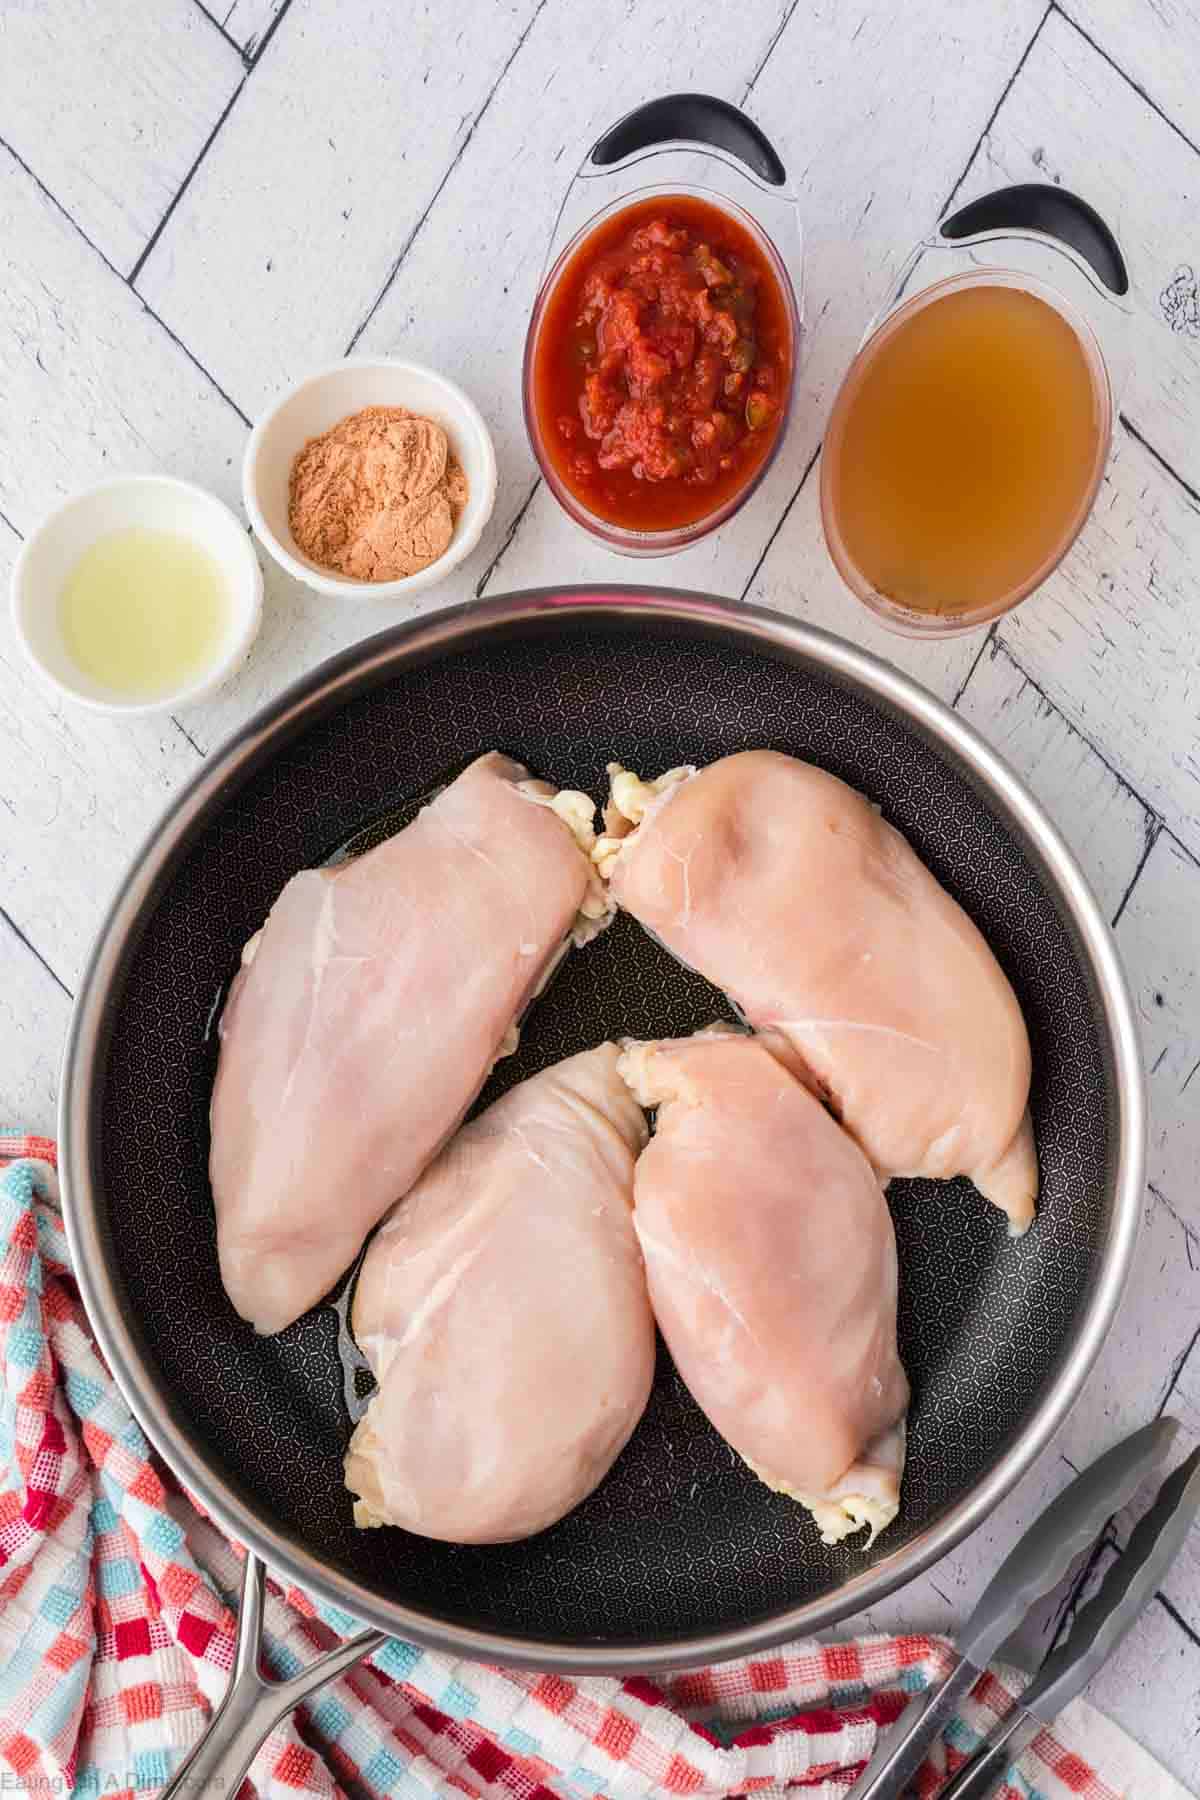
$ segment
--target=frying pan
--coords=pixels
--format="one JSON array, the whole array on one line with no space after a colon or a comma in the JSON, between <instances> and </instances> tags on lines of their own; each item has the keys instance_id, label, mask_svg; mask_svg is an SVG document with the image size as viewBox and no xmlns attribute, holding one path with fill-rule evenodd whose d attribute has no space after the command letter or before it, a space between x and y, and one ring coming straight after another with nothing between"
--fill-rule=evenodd
<instances>
[{"instance_id":1,"label":"frying pan","mask_svg":"<svg viewBox=\"0 0 1200 1800\"><path fill-rule=\"evenodd\" d=\"M249 1548L247 1625L256 1626L259 1562L374 1627L444 1651L512 1665L595 1672L709 1663L829 1626L907 1582L977 1526L1027 1467L1069 1408L1112 1320L1135 1242L1143 1178L1145 1096L1131 1005L1106 924L1062 839L1013 773L961 719L885 664L829 635L765 611L662 588L568 588L520 593L391 629L335 658L269 706L208 762L139 854L101 932L73 1013L60 1114L67 1225L82 1295L109 1365L152 1443L219 1521ZM354 1525L340 1465L350 1430L334 1305L319 1306L278 1337L261 1339L231 1311L220 1284L206 1163L215 1011L241 951L290 874L402 824L429 790L483 749L506 749L552 780L601 795L609 758L649 773L762 745L811 759L868 793L983 929L1016 989L1031 1031L1042 1198L1037 1225L1018 1243L968 1183L895 1182L889 1191L901 1266L900 1341L914 1393L902 1513L875 1545L822 1546L802 1510L760 1484L714 1435L662 1355L647 1415L603 1486L558 1526L516 1546L458 1547ZM479 1100L608 1035L683 1035L729 1010L717 992L625 919L569 959ZM245 1736L260 1700L242 1691L228 1725ZM242 1682L258 1683L255 1649L242 1646ZM272 1700L276 1714L303 1696L289 1687ZM379 1641L366 1634L341 1661Z\"/></svg>"}]
</instances>

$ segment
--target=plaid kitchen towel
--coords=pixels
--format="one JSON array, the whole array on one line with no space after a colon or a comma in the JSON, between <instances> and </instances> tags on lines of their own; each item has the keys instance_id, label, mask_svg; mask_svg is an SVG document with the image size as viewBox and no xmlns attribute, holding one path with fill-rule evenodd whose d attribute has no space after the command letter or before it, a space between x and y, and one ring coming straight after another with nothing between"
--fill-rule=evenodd
<instances>
[{"instance_id":1,"label":"plaid kitchen towel","mask_svg":"<svg viewBox=\"0 0 1200 1800\"><path fill-rule=\"evenodd\" d=\"M120 1800L156 1794L200 1733L223 1691L233 1658L239 1554L159 1465L99 1356L74 1286L57 1200L54 1145L47 1140L0 1135L0 1751L0 1793L108 1795ZM472 1800L635 1800L648 1795L720 1796L801 1788L818 1800L841 1795L908 1698L948 1665L943 1641L911 1635L828 1646L805 1642L756 1658L661 1679L568 1679L459 1662L393 1639L368 1664L329 1685L272 1735L253 1766L250 1789L269 1800L329 1800L343 1792L417 1800L456 1794ZM267 1659L275 1675L289 1675L357 1625L298 1591L270 1588L266 1611ZM1118 1792L1048 1731L1038 1738L1006 1796L1115 1800ZM929 1797L1012 1700L1002 1678L985 1676L923 1774L921 1792Z\"/></svg>"}]
</instances>

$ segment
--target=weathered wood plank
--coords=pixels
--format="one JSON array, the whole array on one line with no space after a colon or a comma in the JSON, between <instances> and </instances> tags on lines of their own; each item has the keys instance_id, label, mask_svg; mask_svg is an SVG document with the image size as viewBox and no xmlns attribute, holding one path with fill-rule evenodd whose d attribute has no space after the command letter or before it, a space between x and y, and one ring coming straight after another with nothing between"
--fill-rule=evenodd
<instances>
[{"instance_id":1,"label":"weathered wood plank","mask_svg":"<svg viewBox=\"0 0 1200 1800\"><path fill-rule=\"evenodd\" d=\"M244 74L240 59L188 0L163 0L139 20L125 7L97 6L86 0L56 0L52 9L31 5L6 6L0 14L0 134L114 264L126 273L135 265Z\"/></svg>"},{"instance_id":2,"label":"weathered wood plank","mask_svg":"<svg viewBox=\"0 0 1200 1800\"><path fill-rule=\"evenodd\" d=\"M1054 181L1085 196L1109 222L1123 246L1131 280L1133 375L1120 404L1139 429L1193 487L1200 487L1200 437L1194 425L1200 403L1200 318L1196 312L1196 284L1200 277L1200 232L1196 207L1200 194L1200 156L1147 105L1132 85L1060 14L1052 13L973 163L959 198L966 199L1011 181ZM1194 95L1197 68L1183 39L1171 59ZM1137 7L1137 30L1152 7ZM1175 284L1181 268L1192 272Z\"/></svg>"},{"instance_id":3,"label":"weathered wood plank","mask_svg":"<svg viewBox=\"0 0 1200 1800\"><path fill-rule=\"evenodd\" d=\"M1192 1234L1162 1201L1151 1194L1146 1199L1142 1232L1129 1282L1115 1322L1081 1397L1055 1441L1054 1448L1080 1470L1104 1450L1152 1418L1164 1404L1173 1379L1175 1364L1186 1348L1200 1316L1200 1260Z\"/></svg>"},{"instance_id":4,"label":"weathered wood plank","mask_svg":"<svg viewBox=\"0 0 1200 1800\"><path fill-rule=\"evenodd\" d=\"M71 1005L68 994L17 935L7 920L0 916L0 1129L13 1128L44 1136L54 1134L59 1070Z\"/></svg>"},{"instance_id":5,"label":"weathered wood plank","mask_svg":"<svg viewBox=\"0 0 1200 1800\"><path fill-rule=\"evenodd\" d=\"M201 481L235 504L240 491L240 456L246 428L203 375L96 254L12 157L0 151L0 450L0 509L19 530L28 531L56 503L81 487L119 473L160 470Z\"/></svg>"},{"instance_id":6,"label":"weathered wood plank","mask_svg":"<svg viewBox=\"0 0 1200 1800\"><path fill-rule=\"evenodd\" d=\"M477 573L491 561L537 473L525 438L519 378L525 333L557 212L565 189L591 142L642 94L699 88L737 101L753 77L785 15L783 0L747 0L736 8L711 8L702 31L684 29L674 7L628 7L624 0L599 0L585 9L553 0L540 14L496 97L358 346L431 361L459 378L481 405L495 437L501 479L495 518L485 538ZM573 534L553 566L557 579L587 579L586 543ZM497 205L498 170L505 188L520 203ZM677 580L690 580L683 558ZM540 514L533 536L540 539L544 522ZM586 84L577 79L580 67L589 69ZM551 529L560 523L552 505Z\"/></svg>"},{"instance_id":7,"label":"weathered wood plank","mask_svg":"<svg viewBox=\"0 0 1200 1800\"><path fill-rule=\"evenodd\" d=\"M993 640L979 660L958 702L958 710L1010 761L1063 832L1091 882L1106 914L1111 918L1128 889L1146 849L1154 821L1147 808L1025 674L1002 645Z\"/></svg>"},{"instance_id":8,"label":"weathered wood plank","mask_svg":"<svg viewBox=\"0 0 1200 1800\"><path fill-rule=\"evenodd\" d=\"M1200 676L1193 651L1196 609L1195 554L1200 508L1138 441L1124 434L1090 522L1061 567L1042 590L1001 623L1000 636L1017 660L1086 738L1103 745L1106 756L1124 779L1191 846L1200 850Z\"/></svg>"},{"instance_id":9,"label":"weathered wood plank","mask_svg":"<svg viewBox=\"0 0 1200 1800\"><path fill-rule=\"evenodd\" d=\"M1133 991L1142 1037L1150 1090L1149 1178L1171 1207L1200 1234L1200 1192L1197 1188L1197 1170L1200 1165L1200 866L1165 833L1155 843L1118 924L1117 939ZM1178 1326L1180 1345L1200 1321L1200 1311L1181 1315Z\"/></svg>"},{"instance_id":10,"label":"weathered wood plank","mask_svg":"<svg viewBox=\"0 0 1200 1800\"><path fill-rule=\"evenodd\" d=\"M805 240L809 327L789 441L759 491L742 512L713 538L649 572L674 584L740 594L820 439L833 391L910 244L924 234L948 197L1043 11L1039 0L971 10L969 21L941 8L908 8L901 23L887 0L822 0L795 9L754 88L747 107L780 148L798 189ZM538 492L490 585L495 590L569 579L631 580L630 562L584 543L545 490ZM555 198L587 140L586 130L567 130L561 164L544 169L543 181ZM534 475L527 459L512 488L524 499ZM915 104L911 72L920 68L922 99ZM841 629L858 636L856 615L848 610ZM506 403L515 402L516 364L513 360ZM779 554L789 567L790 538Z\"/></svg>"},{"instance_id":11,"label":"weathered wood plank","mask_svg":"<svg viewBox=\"0 0 1200 1800\"><path fill-rule=\"evenodd\" d=\"M1098 46L1194 144L1200 141L1196 102L1196 71L1200 64L1200 9L1195 0L1086 0L1059 0L1060 9L1095 41Z\"/></svg>"},{"instance_id":12,"label":"weathered wood plank","mask_svg":"<svg viewBox=\"0 0 1200 1800\"><path fill-rule=\"evenodd\" d=\"M244 410L254 414L299 376L342 355L408 237L432 202L542 0L465 0L450 17L436 4L376 9L368 16L335 0L312 0L275 34L139 276L138 288ZM434 314L458 276L445 264L427 304ZM514 114L510 122L516 138L526 122Z\"/></svg>"}]
</instances>

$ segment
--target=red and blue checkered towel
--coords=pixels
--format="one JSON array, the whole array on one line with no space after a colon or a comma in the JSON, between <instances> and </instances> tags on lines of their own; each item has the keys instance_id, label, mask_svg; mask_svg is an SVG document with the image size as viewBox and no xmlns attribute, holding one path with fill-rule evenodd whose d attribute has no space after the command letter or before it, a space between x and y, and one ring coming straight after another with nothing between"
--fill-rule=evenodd
<instances>
[{"instance_id":1,"label":"red and blue checkered towel","mask_svg":"<svg viewBox=\"0 0 1200 1800\"><path fill-rule=\"evenodd\" d=\"M11 1770L20 1793L99 1795L121 1800L155 1794L204 1728L233 1664L235 1621L227 1603L239 1585L239 1554L159 1465L97 1353L71 1274L50 1141L0 1135L0 1777ZM651 1795L720 1796L803 1788L817 1800L839 1797L871 1752L877 1732L946 1664L949 1652L940 1640L913 1635L826 1646L805 1642L771 1655L663 1679L565 1679L454 1661L393 1639L365 1666L328 1686L269 1738L251 1772L252 1789L269 1800L328 1800L344 1791L414 1800L457 1794L472 1800L638 1800ZM357 1624L294 1590L271 1589L266 1609L267 1659L276 1675L289 1675ZM1118 1800L1086 1763L1046 1731L1036 1742L1005 1796ZM1012 1701L1001 1678L984 1678L923 1774L920 1792L928 1797Z\"/></svg>"}]
</instances>

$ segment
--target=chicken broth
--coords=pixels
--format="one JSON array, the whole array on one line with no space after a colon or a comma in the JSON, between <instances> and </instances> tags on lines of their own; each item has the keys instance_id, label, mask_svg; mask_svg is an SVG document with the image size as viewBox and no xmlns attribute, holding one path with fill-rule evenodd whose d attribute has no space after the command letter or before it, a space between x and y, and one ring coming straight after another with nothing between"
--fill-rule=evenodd
<instances>
[{"instance_id":1,"label":"chicken broth","mask_svg":"<svg viewBox=\"0 0 1200 1800\"><path fill-rule=\"evenodd\" d=\"M956 616L999 611L1022 597L1049 573L1079 531L1095 495L1109 444L1110 403L1100 362L1059 309L1021 287L988 280L920 296L885 324L855 362L835 405L822 457L822 513L829 548L845 580L863 599L876 596L914 614Z\"/></svg>"}]
</instances>

